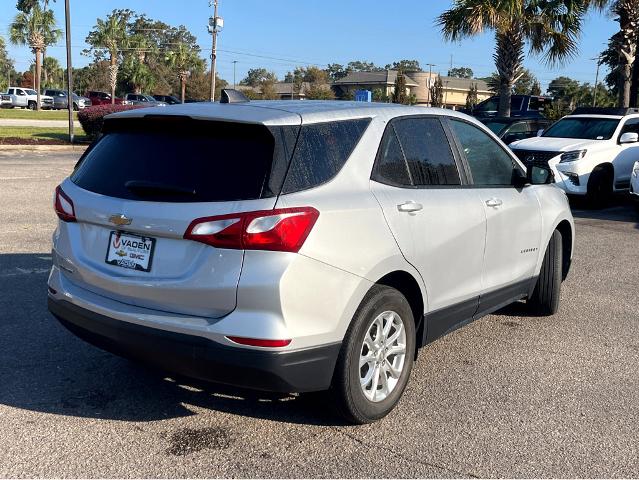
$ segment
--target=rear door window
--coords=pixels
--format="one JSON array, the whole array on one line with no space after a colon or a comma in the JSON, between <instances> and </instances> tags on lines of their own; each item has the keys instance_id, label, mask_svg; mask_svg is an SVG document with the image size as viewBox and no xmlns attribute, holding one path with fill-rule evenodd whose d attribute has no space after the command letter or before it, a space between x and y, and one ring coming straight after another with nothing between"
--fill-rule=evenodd
<instances>
[{"instance_id":1,"label":"rear door window","mask_svg":"<svg viewBox=\"0 0 639 480\"><path fill-rule=\"evenodd\" d=\"M286 179L282 193L291 193L308 189L318 186L330 180L340 171L364 133L370 122L370 118L304 125L301 129L295 150Z\"/></svg>"},{"instance_id":2,"label":"rear door window","mask_svg":"<svg viewBox=\"0 0 639 480\"><path fill-rule=\"evenodd\" d=\"M275 196L280 191L299 127L278 127L222 122L202 122L179 117L171 120L127 119L114 120L105 122L105 133L95 146L86 153L70 178L80 187L90 191L112 197L134 200L165 202L209 202L257 199Z\"/></svg>"},{"instance_id":3,"label":"rear door window","mask_svg":"<svg viewBox=\"0 0 639 480\"><path fill-rule=\"evenodd\" d=\"M412 178L413 184L417 186L444 185L461 185L459 172L445 132L439 118L430 118L416 117L402 119L392 123L396 132Z\"/></svg>"}]
</instances>

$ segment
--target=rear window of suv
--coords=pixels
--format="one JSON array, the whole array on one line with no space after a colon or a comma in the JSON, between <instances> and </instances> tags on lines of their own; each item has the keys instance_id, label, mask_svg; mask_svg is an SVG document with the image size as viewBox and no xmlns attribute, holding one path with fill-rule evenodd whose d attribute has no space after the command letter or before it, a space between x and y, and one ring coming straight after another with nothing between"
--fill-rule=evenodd
<instances>
[{"instance_id":1,"label":"rear window of suv","mask_svg":"<svg viewBox=\"0 0 639 480\"><path fill-rule=\"evenodd\" d=\"M259 125L234 123L194 121L188 118L165 117L156 119L119 119L105 122L105 134L83 157L70 179L81 188L104 195L123 199L165 202L205 202L246 200L271 197L279 194L299 128L286 126L269 128Z\"/></svg>"}]
</instances>

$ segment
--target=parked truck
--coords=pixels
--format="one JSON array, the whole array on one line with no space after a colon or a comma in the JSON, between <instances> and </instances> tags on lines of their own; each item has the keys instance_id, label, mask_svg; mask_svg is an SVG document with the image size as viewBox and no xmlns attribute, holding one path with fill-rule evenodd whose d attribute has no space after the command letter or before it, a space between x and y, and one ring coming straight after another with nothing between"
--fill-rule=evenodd
<instances>
[{"instance_id":1,"label":"parked truck","mask_svg":"<svg viewBox=\"0 0 639 480\"><path fill-rule=\"evenodd\" d=\"M19 87L9 87L5 95L9 96L11 100L10 108L27 108L33 110L37 109L37 98L38 96L36 91L32 89ZM52 109L54 104L52 96L42 95L40 97L40 107L43 109Z\"/></svg>"}]
</instances>

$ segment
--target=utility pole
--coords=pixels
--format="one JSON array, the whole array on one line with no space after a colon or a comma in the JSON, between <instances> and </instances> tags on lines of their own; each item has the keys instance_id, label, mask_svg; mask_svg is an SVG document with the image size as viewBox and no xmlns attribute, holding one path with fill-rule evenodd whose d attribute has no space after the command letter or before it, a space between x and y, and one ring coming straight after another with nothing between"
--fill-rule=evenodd
<instances>
[{"instance_id":1,"label":"utility pole","mask_svg":"<svg viewBox=\"0 0 639 480\"><path fill-rule=\"evenodd\" d=\"M597 62L596 76L594 89L593 96L593 107L596 107L597 91L598 81L599 71L601 63L601 56L594 58L590 60L596 60Z\"/></svg>"},{"instance_id":2,"label":"utility pole","mask_svg":"<svg viewBox=\"0 0 639 480\"><path fill-rule=\"evenodd\" d=\"M430 63L426 65L429 67L429 76L427 85L428 85L427 91L428 95L428 99L427 102L428 106L431 106L431 92L432 72L432 67L437 66L434 64L430 64Z\"/></svg>"},{"instance_id":3,"label":"utility pole","mask_svg":"<svg viewBox=\"0 0 639 480\"><path fill-rule=\"evenodd\" d=\"M218 21L218 0L212 0L214 8L213 19L209 21L209 30L212 35L212 42L211 65L211 78L210 101L214 102L215 93L216 77L216 67L217 45ZM211 6L211 2L209 2L209 6Z\"/></svg>"},{"instance_id":4,"label":"utility pole","mask_svg":"<svg viewBox=\"0 0 639 480\"><path fill-rule=\"evenodd\" d=\"M238 62L239 61L235 60L231 63L233 63L233 88L235 91L236 87L236 65Z\"/></svg>"},{"instance_id":5,"label":"utility pole","mask_svg":"<svg viewBox=\"0 0 639 480\"><path fill-rule=\"evenodd\" d=\"M70 17L70 11L69 0L65 0L65 19L66 41L67 71L67 89L68 111L69 139L72 145L74 141L74 130L73 107L73 86L72 69L71 46Z\"/></svg>"}]
</instances>

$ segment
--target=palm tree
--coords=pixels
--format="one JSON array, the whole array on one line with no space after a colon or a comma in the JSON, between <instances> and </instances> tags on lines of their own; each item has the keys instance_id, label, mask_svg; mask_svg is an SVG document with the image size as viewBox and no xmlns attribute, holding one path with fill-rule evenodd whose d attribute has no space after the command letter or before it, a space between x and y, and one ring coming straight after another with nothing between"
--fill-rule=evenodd
<instances>
[{"instance_id":1,"label":"palm tree","mask_svg":"<svg viewBox=\"0 0 639 480\"><path fill-rule=\"evenodd\" d=\"M197 52L183 43L180 43L176 48L168 53L166 59L170 68L175 71L180 81L181 91L181 102L184 103L185 101L186 83L187 79L190 75L191 69L201 64L201 60L197 54Z\"/></svg>"},{"instance_id":2,"label":"palm tree","mask_svg":"<svg viewBox=\"0 0 639 480\"><path fill-rule=\"evenodd\" d=\"M487 30L495 31L496 49L493 56L499 76L499 116L510 116L510 104L513 85L523 73L524 48L527 42L532 54L542 54L546 62L551 65L561 63L575 55L583 17L590 6L601 6L606 0L454 0L453 7L439 16L437 22L446 38L451 41L457 41L463 38L475 36Z\"/></svg>"},{"instance_id":3,"label":"palm tree","mask_svg":"<svg viewBox=\"0 0 639 480\"><path fill-rule=\"evenodd\" d=\"M111 103L115 104L115 95L119 66L118 64L120 51L127 46L127 27L128 17L127 12L114 11L108 16L106 20L98 19L94 29L87 38L87 42L92 45L94 49L107 49L109 56L109 81L111 88Z\"/></svg>"},{"instance_id":4,"label":"palm tree","mask_svg":"<svg viewBox=\"0 0 639 480\"><path fill-rule=\"evenodd\" d=\"M9 37L11 42L15 45L28 45L35 55L36 70L35 81L35 89L37 92L37 109L40 110L40 86L42 59L43 52L47 46L56 42L61 37L62 31L56 28L56 21L53 13L50 9L45 11L41 8L39 3L35 3L28 13L22 12L18 13L10 26L10 32Z\"/></svg>"},{"instance_id":5,"label":"palm tree","mask_svg":"<svg viewBox=\"0 0 639 480\"><path fill-rule=\"evenodd\" d=\"M152 89L155 83L155 77L149 68L145 63L141 62L137 55L133 56L129 56L125 62L124 77L128 82L133 91L138 94L148 92L148 90Z\"/></svg>"},{"instance_id":6,"label":"palm tree","mask_svg":"<svg viewBox=\"0 0 639 480\"><path fill-rule=\"evenodd\" d=\"M616 69L618 77L619 94L618 103L619 107L629 107L631 103L636 105L636 91L633 94L633 68L635 63L637 52L637 44L638 38L637 29L639 25L639 0L609 0L611 11L619 23L620 29L611 39L610 47L616 50L618 56ZM634 90L638 89L636 84Z\"/></svg>"},{"instance_id":7,"label":"palm tree","mask_svg":"<svg viewBox=\"0 0 639 480\"><path fill-rule=\"evenodd\" d=\"M43 84L44 88L63 88L64 80L64 71L59 62L55 57L46 56L43 60L42 64L43 78Z\"/></svg>"}]
</instances>

